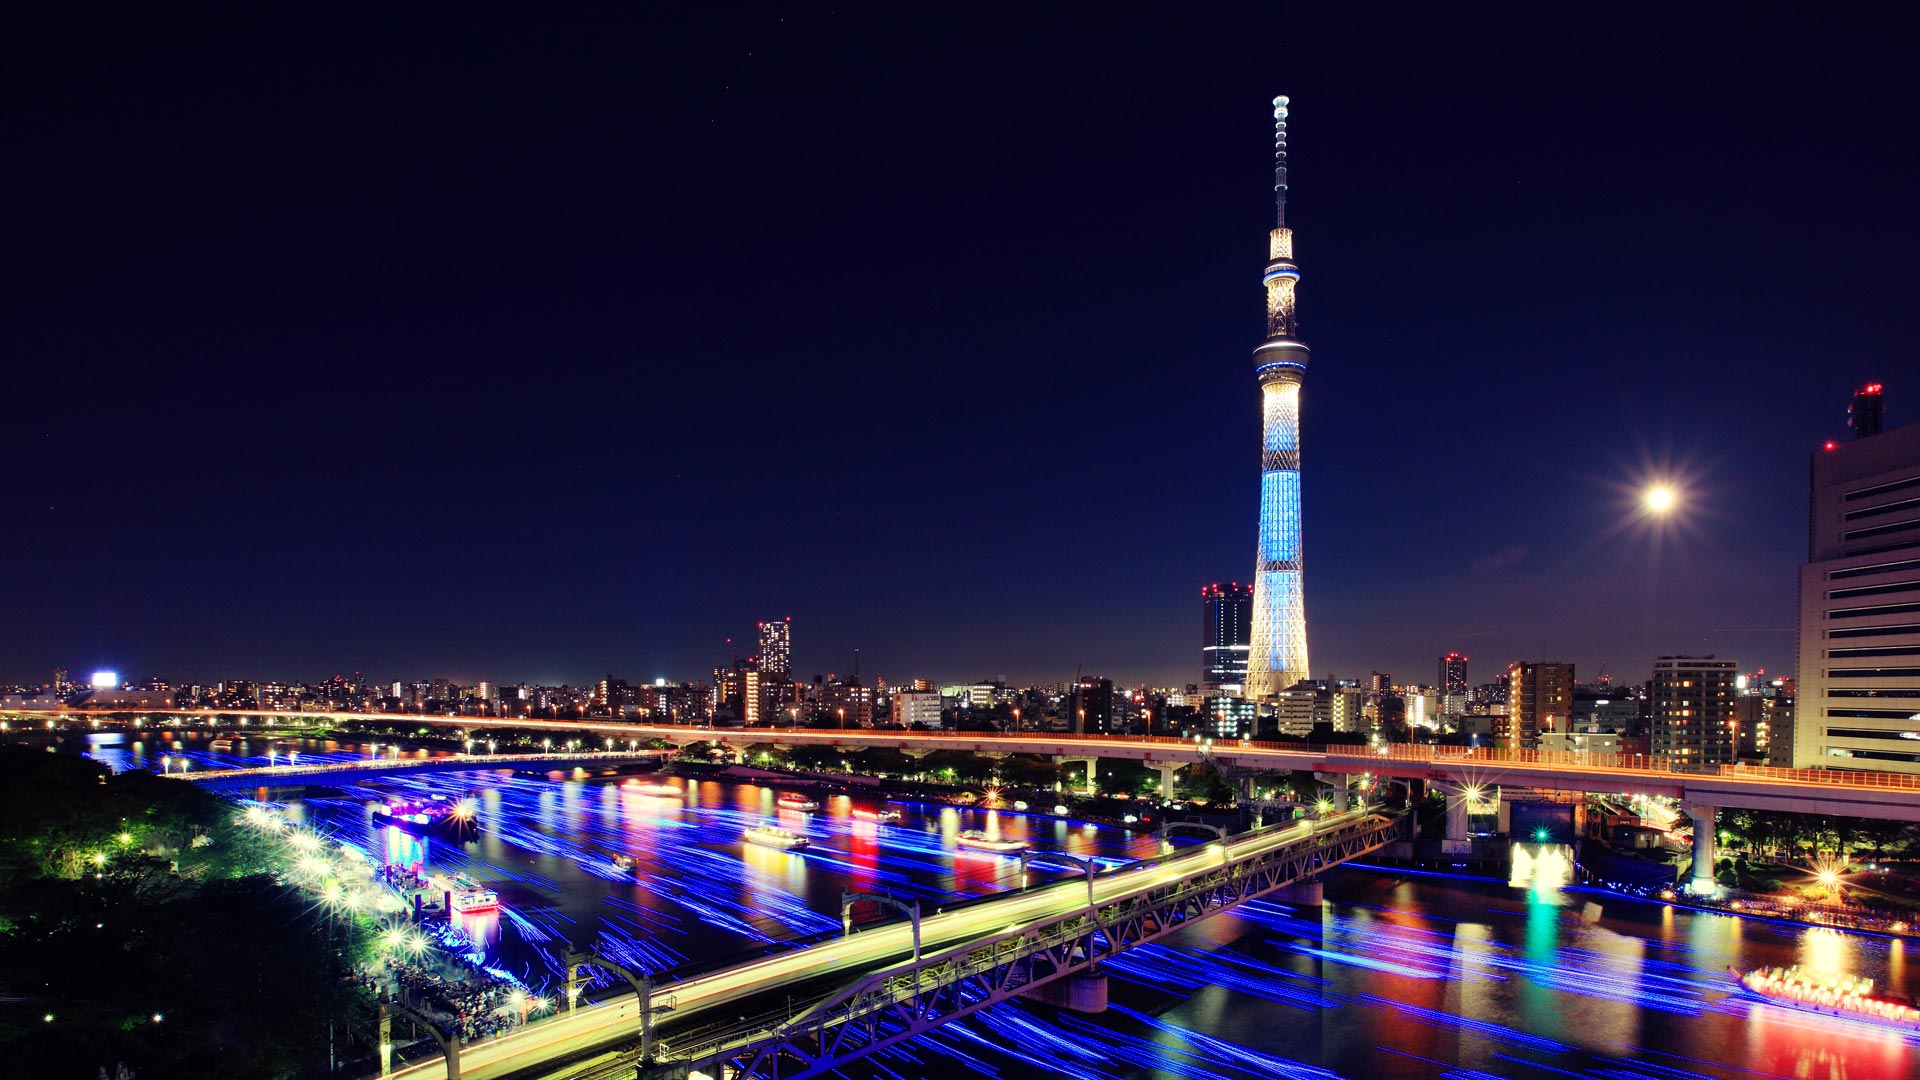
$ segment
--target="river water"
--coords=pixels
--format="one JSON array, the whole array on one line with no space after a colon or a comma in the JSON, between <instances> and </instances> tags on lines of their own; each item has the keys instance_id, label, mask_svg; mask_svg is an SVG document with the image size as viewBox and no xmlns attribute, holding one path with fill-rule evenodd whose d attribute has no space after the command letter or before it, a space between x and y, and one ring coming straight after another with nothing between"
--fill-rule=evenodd
<instances>
[{"instance_id":1,"label":"river water","mask_svg":"<svg viewBox=\"0 0 1920 1080\"><path fill-rule=\"evenodd\" d=\"M1909 1080L1920 1075L1920 1038L1857 1021L1818 1017L1737 996L1726 969L1792 965L1871 976L1883 993L1920 993L1912 943L1710 914L1581 890L1534 893L1491 882L1351 869L1331 875L1323 909L1260 903L1198 925L1109 964L1112 1009L1089 1018L1022 1003L998 1007L845 1070L849 1077L1163 1077L1197 1080L1361 1078L1389 1080L1580 1077L1595 1080ZM464 870L502 893L502 915L469 917L468 928L493 963L536 985L557 983L566 942L598 937L603 950L655 969L771 948L784 941L837 930L841 889L880 888L930 905L1018 886L1018 860L953 849L957 830L984 826L1042 847L1114 862L1151 853L1153 840L1090 824L931 805L905 805L898 825L854 817L847 799L829 799L815 815L780 811L768 786L672 777L672 797L634 790L661 777L530 776L501 771L389 777L278 805L289 814L377 859L421 860L432 870ZM475 801L480 837L469 844L423 841L370 824L371 800L437 794ZM266 743L213 746L191 740L100 745L94 755L121 768L183 754L198 767L265 759ZM814 847L797 854L741 843L742 829L767 822L806 832ZM277 755L297 746L303 759L367 757L364 745L275 741ZM634 857L635 871L616 870L613 855Z\"/></svg>"}]
</instances>

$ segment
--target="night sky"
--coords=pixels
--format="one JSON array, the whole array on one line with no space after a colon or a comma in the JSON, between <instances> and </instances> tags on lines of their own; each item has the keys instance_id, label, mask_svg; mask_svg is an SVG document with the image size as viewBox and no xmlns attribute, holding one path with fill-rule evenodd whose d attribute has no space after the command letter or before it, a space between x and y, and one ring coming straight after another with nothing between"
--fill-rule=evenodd
<instances>
[{"instance_id":1,"label":"night sky","mask_svg":"<svg viewBox=\"0 0 1920 1080\"><path fill-rule=\"evenodd\" d=\"M1781 671L1793 664L1794 571L1805 555L1807 452L1843 429L1851 389L1884 380L1890 426L1920 417L1912 316L1920 235L1920 103L1909 39L1868 11L1644 8L1512 9L1089 4L851 8L801 5L600 16L309 10L14 9L4 18L7 481L0 680L43 682L55 665L191 678L447 677L503 681L702 676L763 618L792 615L797 670L908 677L1197 681L1201 584L1252 572L1260 415L1250 353L1264 333L1260 276L1271 219L1269 98L1288 93L1303 337L1314 349L1303 419L1307 607L1314 674L1433 681L1438 653L1466 651L1477 683L1516 659L1564 659L1639 681L1657 652L1711 652ZM1635 517L1637 484L1658 474L1681 480L1685 512L1657 533Z\"/></svg>"}]
</instances>

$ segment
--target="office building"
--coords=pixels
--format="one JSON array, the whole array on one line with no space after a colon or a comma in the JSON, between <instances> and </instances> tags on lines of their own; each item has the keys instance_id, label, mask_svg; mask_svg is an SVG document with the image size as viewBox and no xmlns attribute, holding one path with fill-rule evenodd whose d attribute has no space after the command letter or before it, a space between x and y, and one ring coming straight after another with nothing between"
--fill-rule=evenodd
<instances>
[{"instance_id":1,"label":"office building","mask_svg":"<svg viewBox=\"0 0 1920 1080\"><path fill-rule=\"evenodd\" d=\"M1203 663L1202 682L1209 693L1240 694L1244 692L1250 643L1253 591L1252 585L1237 583L1215 583L1203 588Z\"/></svg>"},{"instance_id":2,"label":"office building","mask_svg":"<svg viewBox=\"0 0 1920 1080\"><path fill-rule=\"evenodd\" d=\"M1263 409L1260 503L1250 648L1245 696L1267 702L1309 675L1306 623L1304 613L1301 484L1300 405L1309 349L1298 338L1294 291L1300 275L1293 257L1292 234L1286 223L1288 98L1274 98L1275 143L1274 176L1276 226L1269 235L1269 260L1262 276L1267 296L1267 335L1254 354L1255 373L1261 389Z\"/></svg>"},{"instance_id":3,"label":"office building","mask_svg":"<svg viewBox=\"0 0 1920 1080\"><path fill-rule=\"evenodd\" d=\"M1203 712L1200 718L1202 730L1212 737L1227 739L1250 738L1257 734L1258 710L1256 703L1244 697L1217 695L1205 698L1202 706Z\"/></svg>"},{"instance_id":4,"label":"office building","mask_svg":"<svg viewBox=\"0 0 1920 1080\"><path fill-rule=\"evenodd\" d=\"M1791 728L1772 731L1772 756L1800 768L1825 767L1920 773L1920 646L1920 428L1920 424L1865 435L1848 443L1829 443L1811 456L1808 560L1799 573L1796 705ZM1870 429L1878 428L1878 388L1874 389Z\"/></svg>"},{"instance_id":5,"label":"office building","mask_svg":"<svg viewBox=\"0 0 1920 1080\"><path fill-rule=\"evenodd\" d=\"M935 731L943 727L941 694L928 690L895 690L891 696L892 721L895 725L910 728L920 724Z\"/></svg>"},{"instance_id":6,"label":"office building","mask_svg":"<svg viewBox=\"0 0 1920 1080\"><path fill-rule=\"evenodd\" d=\"M1497 736L1509 749L1535 749L1542 732L1566 731L1573 699L1574 665L1570 663L1544 662L1519 662L1508 665L1507 713L1496 727Z\"/></svg>"},{"instance_id":7,"label":"office building","mask_svg":"<svg viewBox=\"0 0 1920 1080\"><path fill-rule=\"evenodd\" d=\"M1652 755L1687 765L1716 766L1735 762L1735 684L1738 668L1734 660L1711 657L1667 656L1655 658L1650 689L1652 709Z\"/></svg>"}]
</instances>

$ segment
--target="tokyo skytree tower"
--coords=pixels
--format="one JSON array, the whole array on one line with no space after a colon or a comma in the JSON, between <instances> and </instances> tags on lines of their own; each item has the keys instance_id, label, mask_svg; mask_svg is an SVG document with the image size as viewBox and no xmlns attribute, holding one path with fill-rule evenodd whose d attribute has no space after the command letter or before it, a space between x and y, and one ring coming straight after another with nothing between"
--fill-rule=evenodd
<instances>
[{"instance_id":1,"label":"tokyo skytree tower","mask_svg":"<svg viewBox=\"0 0 1920 1080\"><path fill-rule=\"evenodd\" d=\"M1245 697L1268 701L1309 675L1303 592L1299 422L1301 391L1308 363L1308 348L1298 339L1294 292L1300 273L1293 259L1292 234L1286 223L1288 97L1273 99L1275 130L1274 187L1277 221L1270 235L1269 260L1263 275L1267 301L1267 339L1254 350L1255 372L1264 402L1259 525L1250 644Z\"/></svg>"}]
</instances>

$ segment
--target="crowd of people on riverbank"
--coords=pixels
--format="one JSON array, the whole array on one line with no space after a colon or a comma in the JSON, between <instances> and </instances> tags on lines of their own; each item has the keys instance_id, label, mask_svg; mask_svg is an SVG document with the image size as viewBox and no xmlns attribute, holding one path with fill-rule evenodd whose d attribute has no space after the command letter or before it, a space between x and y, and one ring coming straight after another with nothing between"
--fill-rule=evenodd
<instances>
[{"instance_id":1,"label":"crowd of people on riverbank","mask_svg":"<svg viewBox=\"0 0 1920 1080\"><path fill-rule=\"evenodd\" d=\"M386 963L387 973L415 1007L442 1016L448 1028L468 1041L500 1034L524 1022L526 1010L518 1003L532 1000L521 987L484 971L467 972L459 976L450 976L426 965L389 959Z\"/></svg>"}]
</instances>

